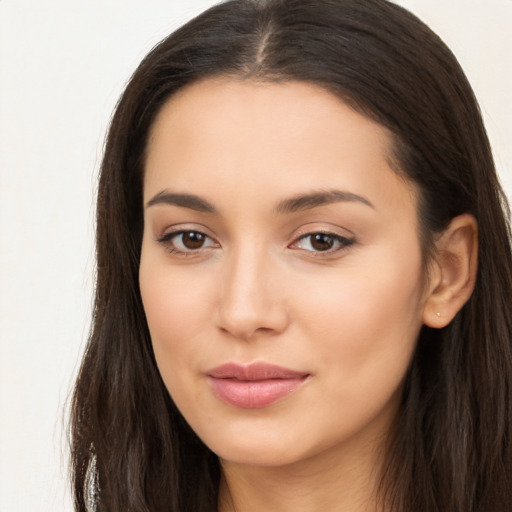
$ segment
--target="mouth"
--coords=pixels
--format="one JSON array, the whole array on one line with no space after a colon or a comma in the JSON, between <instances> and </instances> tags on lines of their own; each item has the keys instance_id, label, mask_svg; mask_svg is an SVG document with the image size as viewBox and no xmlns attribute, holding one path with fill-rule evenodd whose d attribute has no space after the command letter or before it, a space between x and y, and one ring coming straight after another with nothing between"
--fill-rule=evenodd
<instances>
[{"instance_id":1,"label":"mouth","mask_svg":"<svg viewBox=\"0 0 512 512\"><path fill-rule=\"evenodd\" d=\"M210 386L217 397L224 402L235 407L246 409L259 409L270 405L282 399L302 386L311 374L300 372L267 363L255 363L248 365L242 365L234 363L229 363L215 368L206 373Z\"/></svg>"}]
</instances>

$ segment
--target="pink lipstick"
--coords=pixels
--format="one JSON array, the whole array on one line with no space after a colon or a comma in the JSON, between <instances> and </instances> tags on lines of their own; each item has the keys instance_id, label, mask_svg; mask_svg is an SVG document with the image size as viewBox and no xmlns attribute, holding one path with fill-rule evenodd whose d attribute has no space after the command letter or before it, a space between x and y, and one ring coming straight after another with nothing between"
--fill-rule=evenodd
<instances>
[{"instance_id":1,"label":"pink lipstick","mask_svg":"<svg viewBox=\"0 0 512 512\"><path fill-rule=\"evenodd\" d=\"M309 373L299 372L267 363L255 363L248 365L242 365L234 363L228 363L215 368L207 372L208 380L216 396L225 402L236 407L247 409L263 408L277 401L296 390L308 379Z\"/></svg>"}]
</instances>

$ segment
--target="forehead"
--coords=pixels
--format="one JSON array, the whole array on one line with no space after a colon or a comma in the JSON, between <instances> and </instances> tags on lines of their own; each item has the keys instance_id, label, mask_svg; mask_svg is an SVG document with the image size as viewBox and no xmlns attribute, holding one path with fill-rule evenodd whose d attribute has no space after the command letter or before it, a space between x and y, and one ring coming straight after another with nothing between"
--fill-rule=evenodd
<instances>
[{"instance_id":1,"label":"forehead","mask_svg":"<svg viewBox=\"0 0 512 512\"><path fill-rule=\"evenodd\" d=\"M386 153L390 153L393 138L387 129L358 113L331 92L321 86L306 82L293 81L281 82L259 81L226 77L215 77L196 82L180 90L167 101L158 114L150 132L149 145L151 146L164 130L171 130L179 125L182 137L191 135L183 130L190 127L194 131L208 129L210 135L219 134L229 134L229 130L235 128L237 137L248 136L257 144L259 135L268 134L281 143L305 136L315 131L318 136L325 136L326 142L336 137L337 129L342 128L344 133L338 132L338 145L348 138L347 126L350 122L350 132L356 135L361 130L365 131L367 136L371 133L378 147L374 147ZM339 123L340 117L345 117L348 123L341 127Z\"/></svg>"},{"instance_id":2,"label":"forehead","mask_svg":"<svg viewBox=\"0 0 512 512\"><path fill-rule=\"evenodd\" d=\"M391 169L392 137L385 128L360 114L322 87L302 82L271 83L225 78L216 78L198 82L181 90L167 101L157 116L150 133L145 170L144 196L146 201L150 195L168 187L185 188L193 186L199 193L208 195L218 190L219 185L236 193L245 188L250 188L266 197L274 190L293 195L312 189L336 187L378 196L377 201L397 201L397 186L402 199L411 200L412 187Z\"/></svg>"}]
</instances>

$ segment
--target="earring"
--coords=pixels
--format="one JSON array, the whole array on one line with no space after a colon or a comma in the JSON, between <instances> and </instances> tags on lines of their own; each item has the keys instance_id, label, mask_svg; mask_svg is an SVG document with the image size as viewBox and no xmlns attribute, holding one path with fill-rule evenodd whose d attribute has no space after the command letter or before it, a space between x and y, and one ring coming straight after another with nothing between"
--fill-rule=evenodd
<instances>
[{"instance_id":1,"label":"earring","mask_svg":"<svg viewBox=\"0 0 512 512\"><path fill-rule=\"evenodd\" d=\"M439 317L441 317L441 313L440 312L436 312L436 316Z\"/></svg>"}]
</instances>

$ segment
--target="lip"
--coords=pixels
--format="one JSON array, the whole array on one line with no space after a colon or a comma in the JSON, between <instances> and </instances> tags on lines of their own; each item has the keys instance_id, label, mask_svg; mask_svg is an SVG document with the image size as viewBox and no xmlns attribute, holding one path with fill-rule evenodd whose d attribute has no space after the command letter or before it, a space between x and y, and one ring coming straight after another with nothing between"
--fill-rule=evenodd
<instances>
[{"instance_id":1,"label":"lip","mask_svg":"<svg viewBox=\"0 0 512 512\"><path fill-rule=\"evenodd\" d=\"M297 371L267 363L256 363L245 365L234 363L226 363L207 372L208 381L215 395L227 404L244 409L259 409L270 405L280 400L300 388L309 377L310 373Z\"/></svg>"}]
</instances>

